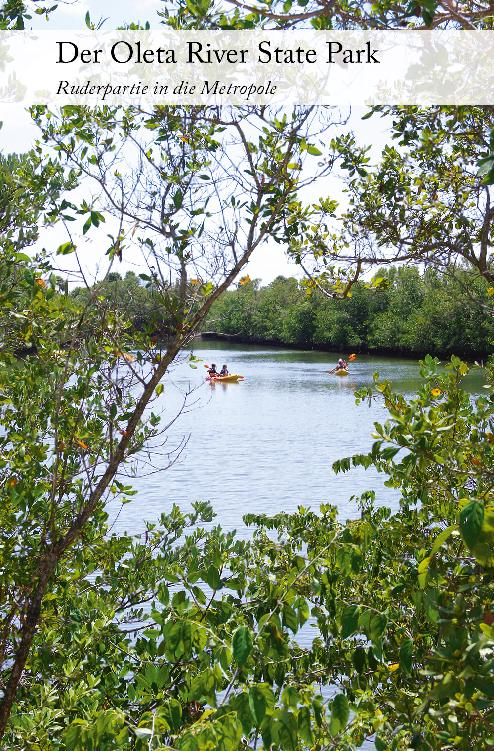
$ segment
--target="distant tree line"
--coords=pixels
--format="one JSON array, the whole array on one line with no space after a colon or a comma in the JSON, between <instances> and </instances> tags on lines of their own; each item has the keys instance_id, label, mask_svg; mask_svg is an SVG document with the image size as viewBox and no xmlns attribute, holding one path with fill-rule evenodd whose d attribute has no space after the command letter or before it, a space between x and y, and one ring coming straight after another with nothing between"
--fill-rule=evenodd
<instances>
[{"instance_id":1,"label":"distant tree line","mask_svg":"<svg viewBox=\"0 0 494 751\"><path fill-rule=\"evenodd\" d=\"M381 271L371 285L359 282L353 286L351 296L345 299L329 298L293 278L278 277L269 285L260 288L258 281L249 281L226 293L214 306L206 324L209 330L237 336L242 340L326 348L395 352L399 354L419 354L479 356L493 352L494 326L490 297L494 290L487 282L470 271L462 270L446 276L431 269L422 274L414 267L393 267Z\"/></svg>"},{"instance_id":2,"label":"distant tree line","mask_svg":"<svg viewBox=\"0 0 494 751\"><path fill-rule=\"evenodd\" d=\"M165 343L173 336L179 324L175 301L179 291L177 284L171 284L167 290L170 303L166 308L163 304L161 292L151 278L144 274L138 275L132 271L127 271L123 277L119 272L111 271L106 277L91 287L78 287L71 290L71 296L81 305L97 296L100 309L105 309L129 323L137 334L147 336ZM194 285L189 285L190 301L190 311L197 309L197 299L193 299ZM88 325L91 325L91 316L88 316Z\"/></svg>"},{"instance_id":3,"label":"distant tree line","mask_svg":"<svg viewBox=\"0 0 494 751\"><path fill-rule=\"evenodd\" d=\"M344 350L349 349L419 355L426 353L441 355L457 354L468 357L480 357L494 352L494 320L492 314L491 296L494 291L486 281L471 271L461 270L445 275L431 269L422 273L415 267L394 267L380 271L370 285L363 282L356 283L347 299L331 298L295 279L280 276L267 286L261 287L259 281L244 277L236 288L228 291L213 307L201 329L238 337L240 341ZM71 296L79 299L87 297L96 290L100 300L104 300L109 309L131 321L137 332L166 340L174 329L173 312L167 314L159 304L159 297L151 282L129 271L123 277L117 272L112 272L93 289L79 288L72 290Z\"/></svg>"}]
</instances>

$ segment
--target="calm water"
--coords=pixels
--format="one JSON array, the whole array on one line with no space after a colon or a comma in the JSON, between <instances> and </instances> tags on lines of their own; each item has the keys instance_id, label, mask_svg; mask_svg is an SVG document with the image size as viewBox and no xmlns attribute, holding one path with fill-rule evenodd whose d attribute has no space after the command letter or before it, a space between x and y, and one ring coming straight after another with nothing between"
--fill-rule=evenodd
<instances>
[{"instance_id":1,"label":"calm water","mask_svg":"<svg viewBox=\"0 0 494 751\"><path fill-rule=\"evenodd\" d=\"M375 489L379 504L394 505L397 491L383 487L383 478L373 471L356 469L347 474L335 476L330 466L335 459L365 451L372 445L373 422L385 419L385 411L380 404L355 406L354 392L360 385L371 384L374 371L393 382L396 389L404 393L413 393L418 385L418 363L406 360L360 356L345 379L332 376L327 372L336 362L336 356L328 353L216 344L197 344L194 351L205 363L228 364L230 372L243 374L246 380L240 383L211 385L204 380L206 370L201 362L195 371L185 360L176 365L167 381L160 401L164 411L163 421L171 421L188 393L185 410L168 431L166 446L151 458L153 466L145 468L146 475L132 481L139 493L132 503L125 507L114 525L117 530L142 531L144 520L152 521L175 502L186 508L194 500L210 500L217 514L216 521L226 529L237 529L241 536L249 534L241 519L244 513L273 513L295 510L300 505L316 508L322 503L336 504L345 519L359 514L353 497L368 489ZM468 386L473 392L481 390L482 377L479 371L468 375ZM181 445L183 450L167 471L158 471L169 463L165 453Z\"/></svg>"},{"instance_id":2,"label":"calm water","mask_svg":"<svg viewBox=\"0 0 494 751\"><path fill-rule=\"evenodd\" d=\"M378 503L392 506L396 501L396 491L383 486L383 478L373 471L354 470L336 477L331 470L333 460L367 450L371 446L373 423L385 419L386 412L379 403L355 406L354 389L372 382L374 371L393 382L396 389L407 394L413 393L419 384L418 363L413 361L362 356L351 366L351 375L342 379L326 372L336 364L337 356L326 353L240 346L207 344L199 345L193 350L205 363L228 364L230 372L245 375L245 382L210 386L205 380L205 369L202 363L194 371L185 360L177 364L167 382L160 401L165 409L163 418L171 421L188 393L185 410L167 433L167 445L152 460L158 470L169 462L163 452L187 442L174 464L164 472L148 468L149 474L133 481L140 493L123 510L115 524L116 530L142 531L144 520L154 520L175 502L186 508L195 500L208 500L213 503L219 523L226 529L236 529L241 536L250 535L241 518L246 512L273 513L295 510L300 505L316 508L323 502L336 504L344 518L356 517L358 511L354 496L368 489L376 490ZM309 646L314 635L310 619L296 637L302 646ZM480 372L468 375L467 386L473 392L480 392L483 382ZM365 741L361 751L374 749L374 742ZM325 687L323 694L331 695L332 687Z\"/></svg>"}]
</instances>

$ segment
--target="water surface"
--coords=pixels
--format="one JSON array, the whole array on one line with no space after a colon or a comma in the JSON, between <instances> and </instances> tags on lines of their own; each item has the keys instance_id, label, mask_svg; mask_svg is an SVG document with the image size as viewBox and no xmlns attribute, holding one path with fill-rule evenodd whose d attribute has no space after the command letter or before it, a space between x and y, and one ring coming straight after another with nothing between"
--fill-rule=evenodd
<instances>
[{"instance_id":1,"label":"water surface","mask_svg":"<svg viewBox=\"0 0 494 751\"><path fill-rule=\"evenodd\" d=\"M300 504L317 509L321 503L337 504L343 519L359 515L354 497L369 489L375 490L378 504L396 505L398 491L384 487L383 478L373 470L352 469L351 473L335 476L330 466L336 459L366 451L372 446L373 423L387 418L381 402L356 407L354 393L359 386L371 384L376 371L402 393L413 394L420 384L418 363L410 360L359 356L347 378L329 375L327 371L335 365L337 357L327 353L217 344L197 345L194 351L203 361L193 370L185 358L172 369L160 401L165 410L164 419L172 420L188 394L184 411L169 429L167 444L151 460L156 468L146 467L149 474L133 481L140 493L122 511L114 527L131 532L142 531L145 520L152 521L175 502L185 509L194 500L211 500L217 515L216 521L226 530L236 529L242 537L250 535L241 518L246 513L275 513L295 511ZM214 363L218 369L226 362L231 373L244 374L245 382L211 385L206 382L204 363ZM158 471L169 462L164 452L175 446L183 446L184 437L188 441L173 465L167 471ZM302 646L309 647L314 634L312 618L296 636ZM474 371L467 378L466 385L472 393L482 391L482 374ZM366 751L374 748L374 742L366 741L361 748ZM322 694L330 696L333 690L326 686Z\"/></svg>"},{"instance_id":2,"label":"water surface","mask_svg":"<svg viewBox=\"0 0 494 751\"><path fill-rule=\"evenodd\" d=\"M375 490L378 504L395 505L397 496L395 490L384 487L383 478L373 470L354 469L348 474L334 475L330 466L336 459L368 450L372 444L373 423L386 419L386 412L381 403L355 406L354 392L358 387L371 383L375 372L392 381L396 389L406 394L414 393L419 384L419 365L416 361L366 356L359 356L347 378L327 374L336 362L338 356L327 353L207 342L194 346L194 353L204 361L193 370L185 358L175 366L167 381L160 401L165 410L163 420L172 420L189 392L185 409L167 433L167 444L153 457L145 475L132 482L139 491L133 502L124 508L115 525L119 530L142 531L144 520L152 521L175 502L186 508L192 501L209 500L217 513L216 521L226 530L237 529L242 537L249 534L242 521L244 513L274 513L295 511L300 504L316 509L323 502L337 505L343 518L358 516L358 508L354 497L369 489ZM244 382L212 385L206 382L204 363L214 363L218 369L226 362L230 372L244 374ZM472 392L481 391L482 374L474 371L467 377L467 384ZM164 454L179 446L183 449L170 469L160 471L169 461Z\"/></svg>"}]
</instances>

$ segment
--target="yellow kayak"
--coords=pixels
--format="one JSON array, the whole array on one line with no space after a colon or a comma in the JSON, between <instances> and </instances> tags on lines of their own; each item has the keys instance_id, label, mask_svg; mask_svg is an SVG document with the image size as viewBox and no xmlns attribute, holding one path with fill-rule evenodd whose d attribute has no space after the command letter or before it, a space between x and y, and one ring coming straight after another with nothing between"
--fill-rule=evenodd
<instances>
[{"instance_id":1,"label":"yellow kayak","mask_svg":"<svg viewBox=\"0 0 494 751\"><path fill-rule=\"evenodd\" d=\"M335 375L340 376L347 376L349 373L350 372L346 369L339 369L335 371Z\"/></svg>"},{"instance_id":2,"label":"yellow kayak","mask_svg":"<svg viewBox=\"0 0 494 751\"><path fill-rule=\"evenodd\" d=\"M219 376L209 377L210 382L237 382L244 379L244 376L235 374L231 374L226 376Z\"/></svg>"}]
</instances>

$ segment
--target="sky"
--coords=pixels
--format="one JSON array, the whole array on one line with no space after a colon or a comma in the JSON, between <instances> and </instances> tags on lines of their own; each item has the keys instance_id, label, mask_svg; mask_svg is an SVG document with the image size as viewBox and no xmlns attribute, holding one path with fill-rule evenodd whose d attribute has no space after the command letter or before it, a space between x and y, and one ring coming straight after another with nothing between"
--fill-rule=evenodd
<instances>
[{"instance_id":1,"label":"sky","mask_svg":"<svg viewBox=\"0 0 494 751\"><path fill-rule=\"evenodd\" d=\"M44 18L33 14L32 21L26 24L26 28L41 29L85 29L84 17L88 10L94 23L101 18L107 18L103 28L110 29L131 21L143 23L149 21L151 28L158 28L160 23L157 12L162 5L158 0L141 0L137 3L130 0L96 2L96 0L76 0L60 4L47 23ZM2 153L21 152L29 149L39 134L24 105L12 104L0 105L0 149ZM267 284L279 275L301 277L301 269L288 260L284 248L273 242L268 242L254 254L245 271L251 278L260 279L262 284ZM387 122L377 116L363 122L362 116L367 111L363 108L353 108L348 122L342 131L354 130L358 143L372 145L371 153L376 159L387 138ZM105 259L100 257L100 250L90 238L83 243L83 255L89 275L95 278ZM320 196L328 196L344 200L342 181L334 175L317 184L312 200ZM48 249L55 248L67 239L61 228L42 231L39 245ZM118 270L122 273L133 268L131 258L128 263L124 262ZM68 267L74 260L67 256ZM36 3L31 2L31 7L36 7ZM111 231L110 227L106 227L107 232ZM328 137L334 137L334 131Z\"/></svg>"},{"instance_id":2,"label":"sky","mask_svg":"<svg viewBox=\"0 0 494 751\"><path fill-rule=\"evenodd\" d=\"M109 30L132 22L143 24L148 20L152 28L157 28L159 21L156 12L163 7L163 3L158 0L110 0L75 0L68 2L61 1L58 5L57 10L52 14L46 23L44 16L38 16L33 13L32 21L26 24L26 28L41 29L45 28L58 29L86 29L84 18L89 10L91 20L96 23L102 18L107 19L103 28ZM34 9L41 3L29 1L29 7ZM51 5L48 1L45 5Z\"/></svg>"}]
</instances>

